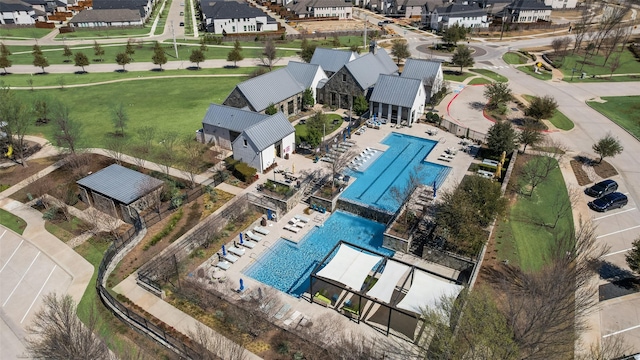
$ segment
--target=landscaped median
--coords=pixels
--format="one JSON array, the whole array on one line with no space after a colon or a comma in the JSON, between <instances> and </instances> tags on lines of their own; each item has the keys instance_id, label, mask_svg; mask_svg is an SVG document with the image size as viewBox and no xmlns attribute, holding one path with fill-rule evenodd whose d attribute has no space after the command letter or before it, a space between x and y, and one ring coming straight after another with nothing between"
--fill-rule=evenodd
<instances>
[{"instance_id":1,"label":"landscaped median","mask_svg":"<svg viewBox=\"0 0 640 360\"><path fill-rule=\"evenodd\" d=\"M553 116L547 120L557 129L567 131L573 129L574 123L567 117L563 113L556 109ZM530 101L535 97L531 95L522 95L522 97L528 101Z\"/></svg>"}]
</instances>

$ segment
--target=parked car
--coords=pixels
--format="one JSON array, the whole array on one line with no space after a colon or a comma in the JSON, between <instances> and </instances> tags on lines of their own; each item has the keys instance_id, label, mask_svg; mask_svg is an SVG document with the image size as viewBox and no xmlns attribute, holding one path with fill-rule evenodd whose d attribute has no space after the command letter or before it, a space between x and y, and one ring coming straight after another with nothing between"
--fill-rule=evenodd
<instances>
[{"instance_id":1,"label":"parked car","mask_svg":"<svg viewBox=\"0 0 640 360\"><path fill-rule=\"evenodd\" d=\"M628 200L627 196L619 192L614 192L594 200L587 205L593 210L600 212L605 212L613 209L620 208L628 204Z\"/></svg>"},{"instance_id":2,"label":"parked car","mask_svg":"<svg viewBox=\"0 0 640 360\"><path fill-rule=\"evenodd\" d=\"M179 26L184 27L185 26L184 22L181 22L180 21Z\"/></svg>"},{"instance_id":3,"label":"parked car","mask_svg":"<svg viewBox=\"0 0 640 360\"><path fill-rule=\"evenodd\" d=\"M184 16L184 12L180 12L179 16L180 14L180 16Z\"/></svg>"},{"instance_id":4,"label":"parked car","mask_svg":"<svg viewBox=\"0 0 640 360\"><path fill-rule=\"evenodd\" d=\"M613 180L607 179L596 184L586 189L585 188L585 193L590 196L598 198L613 192L617 191L619 185Z\"/></svg>"},{"instance_id":5,"label":"parked car","mask_svg":"<svg viewBox=\"0 0 640 360\"><path fill-rule=\"evenodd\" d=\"M383 20L384 21L380 21L378 24L378 26L384 26L385 24L389 24L393 22L390 20Z\"/></svg>"}]
</instances>

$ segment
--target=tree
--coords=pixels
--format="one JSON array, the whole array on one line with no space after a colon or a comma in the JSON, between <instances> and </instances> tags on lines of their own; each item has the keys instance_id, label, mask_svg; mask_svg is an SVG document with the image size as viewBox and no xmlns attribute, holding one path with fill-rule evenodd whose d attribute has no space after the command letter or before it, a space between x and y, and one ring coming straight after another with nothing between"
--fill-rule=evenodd
<instances>
[{"instance_id":1,"label":"tree","mask_svg":"<svg viewBox=\"0 0 640 360\"><path fill-rule=\"evenodd\" d=\"M558 106L557 102L555 100L552 96L546 95L541 97L535 97L531 100L529 105L525 110L525 115L533 118L538 121L542 119L548 119L553 117Z\"/></svg>"},{"instance_id":2,"label":"tree","mask_svg":"<svg viewBox=\"0 0 640 360\"><path fill-rule=\"evenodd\" d=\"M269 115L273 115L277 113L278 111L276 107L273 103L270 103L265 110L265 114Z\"/></svg>"},{"instance_id":3,"label":"tree","mask_svg":"<svg viewBox=\"0 0 640 360\"><path fill-rule=\"evenodd\" d=\"M311 88L307 88L303 93L302 99L302 103L303 107L305 110L309 108L314 106L315 102L313 91Z\"/></svg>"},{"instance_id":4,"label":"tree","mask_svg":"<svg viewBox=\"0 0 640 360\"><path fill-rule=\"evenodd\" d=\"M0 42L0 55L4 55L8 56L12 54L8 47L2 42Z\"/></svg>"},{"instance_id":5,"label":"tree","mask_svg":"<svg viewBox=\"0 0 640 360\"><path fill-rule=\"evenodd\" d=\"M3 128L11 145L13 145L14 151L21 164L26 167L27 165L24 156L24 150L26 145L24 139L29 128L32 122L32 113L21 99L16 97L13 92L10 91L9 87L5 87L0 82L0 119L7 124Z\"/></svg>"},{"instance_id":6,"label":"tree","mask_svg":"<svg viewBox=\"0 0 640 360\"><path fill-rule=\"evenodd\" d=\"M529 191L527 195L531 197L536 188L548 178L552 171L558 168L558 163L555 158L548 156L535 156L525 164L521 169L520 174L520 178L522 181L522 188L528 188Z\"/></svg>"},{"instance_id":7,"label":"tree","mask_svg":"<svg viewBox=\"0 0 640 360\"><path fill-rule=\"evenodd\" d=\"M273 41L273 40L269 39L265 44L264 48L259 57L262 64L268 67L271 72L273 66L278 60L277 50Z\"/></svg>"},{"instance_id":8,"label":"tree","mask_svg":"<svg viewBox=\"0 0 640 360\"><path fill-rule=\"evenodd\" d=\"M182 149L180 153L182 157L181 162L184 168L182 172L190 181L193 188L196 184L196 175L200 173L203 162L202 156L207 149L205 145L195 140L192 135L187 135L181 139Z\"/></svg>"},{"instance_id":9,"label":"tree","mask_svg":"<svg viewBox=\"0 0 640 360\"><path fill-rule=\"evenodd\" d=\"M159 134L160 144L162 145L162 149L156 154L157 162L163 166L166 174L169 175L169 171L177 157L175 150L175 146L179 138L179 134L174 131L165 131Z\"/></svg>"},{"instance_id":10,"label":"tree","mask_svg":"<svg viewBox=\"0 0 640 360\"><path fill-rule=\"evenodd\" d=\"M369 104L366 99L363 95L359 95L353 99L353 111L359 116L365 113L369 108Z\"/></svg>"},{"instance_id":11,"label":"tree","mask_svg":"<svg viewBox=\"0 0 640 360\"><path fill-rule=\"evenodd\" d=\"M353 149L351 149L342 153L337 153L332 159L334 160L331 162L323 162L324 166L329 170L331 178L331 185L332 195L336 190L336 175L345 169L347 166L358 153Z\"/></svg>"},{"instance_id":12,"label":"tree","mask_svg":"<svg viewBox=\"0 0 640 360\"><path fill-rule=\"evenodd\" d=\"M104 150L107 154L107 155L111 157L115 160L117 164L121 164L126 149L128 144L125 138L119 137L113 137L109 136L105 138L104 146Z\"/></svg>"},{"instance_id":13,"label":"tree","mask_svg":"<svg viewBox=\"0 0 640 360\"><path fill-rule=\"evenodd\" d=\"M152 145L154 141L156 133L156 127L152 126L143 126L137 130L138 137L139 137L142 143L142 152L146 154L152 149Z\"/></svg>"},{"instance_id":14,"label":"tree","mask_svg":"<svg viewBox=\"0 0 640 360\"><path fill-rule=\"evenodd\" d=\"M50 98L43 96L34 100L33 110L36 120L36 124L46 124L49 122L52 109L52 102Z\"/></svg>"},{"instance_id":15,"label":"tree","mask_svg":"<svg viewBox=\"0 0 640 360\"><path fill-rule=\"evenodd\" d=\"M474 60L471 51L467 46L463 45L459 45L453 55L451 62L455 65L460 66L460 72L462 73L464 67L470 67L474 65Z\"/></svg>"},{"instance_id":16,"label":"tree","mask_svg":"<svg viewBox=\"0 0 640 360\"><path fill-rule=\"evenodd\" d=\"M352 44L349 49L352 52L359 54L361 53L361 49L363 49L358 45L356 44Z\"/></svg>"},{"instance_id":17,"label":"tree","mask_svg":"<svg viewBox=\"0 0 640 360\"><path fill-rule=\"evenodd\" d=\"M7 69L8 68L12 66L12 62L9 58L8 60L8 55L4 54L0 54L0 67L3 68L4 72L4 74L8 74Z\"/></svg>"},{"instance_id":18,"label":"tree","mask_svg":"<svg viewBox=\"0 0 640 360\"><path fill-rule=\"evenodd\" d=\"M609 79L611 79L613 75L613 74L622 64L620 61L621 54L619 53L613 57L609 63L610 76Z\"/></svg>"},{"instance_id":19,"label":"tree","mask_svg":"<svg viewBox=\"0 0 640 360\"><path fill-rule=\"evenodd\" d=\"M87 56L83 53L81 52L77 52L74 57L75 65L76 66L80 66L82 69L83 74L85 71L85 66L89 66L89 60Z\"/></svg>"},{"instance_id":20,"label":"tree","mask_svg":"<svg viewBox=\"0 0 640 360\"><path fill-rule=\"evenodd\" d=\"M123 137L125 133L124 131L129 121L128 111L123 103L119 103L111 108L111 119L113 124L115 128L115 136Z\"/></svg>"},{"instance_id":21,"label":"tree","mask_svg":"<svg viewBox=\"0 0 640 360\"><path fill-rule=\"evenodd\" d=\"M310 146L315 147L320 145L323 139L326 125L326 115L322 111L318 111L308 119L306 123L307 129L307 142Z\"/></svg>"},{"instance_id":22,"label":"tree","mask_svg":"<svg viewBox=\"0 0 640 360\"><path fill-rule=\"evenodd\" d=\"M575 38L574 43L573 53L580 48L584 39L585 35L591 31L595 18L599 13L598 9L595 9L593 0L586 0L583 9L582 7L581 15L572 30Z\"/></svg>"},{"instance_id":23,"label":"tree","mask_svg":"<svg viewBox=\"0 0 640 360\"><path fill-rule=\"evenodd\" d=\"M467 29L463 26L461 26L457 23L445 29L442 34L442 41L450 45L456 45L460 41L466 38L467 33Z\"/></svg>"},{"instance_id":24,"label":"tree","mask_svg":"<svg viewBox=\"0 0 640 360\"><path fill-rule=\"evenodd\" d=\"M208 45L207 47L206 37L204 36L200 38L200 49L203 53L204 52L208 51Z\"/></svg>"},{"instance_id":25,"label":"tree","mask_svg":"<svg viewBox=\"0 0 640 360\"><path fill-rule=\"evenodd\" d=\"M414 192L421 184L420 174L421 170L420 166L416 166L410 173L405 185L403 186L399 185L395 185L389 189L389 195L396 204L401 207L409 200ZM402 222L406 230L408 230L408 222L411 217L409 214L411 207L408 203L406 209L397 220Z\"/></svg>"},{"instance_id":26,"label":"tree","mask_svg":"<svg viewBox=\"0 0 640 360\"><path fill-rule=\"evenodd\" d=\"M98 329L98 318L92 306L87 320L83 323L78 317L76 311L76 305L69 295L59 296L54 293L46 295L43 299L43 308L35 314L33 322L27 331L33 336L27 339L27 349L31 356L35 358L60 359L88 359L107 360L111 358L109 349L103 341L94 334Z\"/></svg>"},{"instance_id":27,"label":"tree","mask_svg":"<svg viewBox=\"0 0 640 360\"><path fill-rule=\"evenodd\" d=\"M205 56L203 52L199 49L194 49L191 54L189 58L192 63L196 63L196 68L199 69L199 63L204 61L205 60Z\"/></svg>"},{"instance_id":28,"label":"tree","mask_svg":"<svg viewBox=\"0 0 640 360\"><path fill-rule=\"evenodd\" d=\"M236 39L234 43L234 49L239 51L240 53L243 49L238 39Z\"/></svg>"},{"instance_id":29,"label":"tree","mask_svg":"<svg viewBox=\"0 0 640 360\"><path fill-rule=\"evenodd\" d=\"M522 152L525 153L528 145L534 146L542 141L544 136L542 132L533 124L526 122L520 133L518 135L517 139L520 144L525 146L524 147Z\"/></svg>"},{"instance_id":30,"label":"tree","mask_svg":"<svg viewBox=\"0 0 640 360\"><path fill-rule=\"evenodd\" d=\"M396 58L396 62L398 66L399 65L401 61L411 56L411 54L408 48L408 44L406 41L402 40L394 40L392 41L392 45L391 54Z\"/></svg>"},{"instance_id":31,"label":"tree","mask_svg":"<svg viewBox=\"0 0 640 360\"><path fill-rule=\"evenodd\" d=\"M491 110L496 109L502 104L504 104L512 99L512 92L507 83L497 82L493 82L485 86L484 97L488 99L487 108Z\"/></svg>"},{"instance_id":32,"label":"tree","mask_svg":"<svg viewBox=\"0 0 640 360\"><path fill-rule=\"evenodd\" d=\"M48 60L40 53L35 53L34 56L33 65L42 69L42 73L45 73L45 67L49 66Z\"/></svg>"},{"instance_id":33,"label":"tree","mask_svg":"<svg viewBox=\"0 0 640 360\"><path fill-rule=\"evenodd\" d=\"M32 46L32 54L34 55L38 54L41 55L43 54L40 46L36 44Z\"/></svg>"},{"instance_id":34,"label":"tree","mask_svg":"<svg viewBox=\"0 0 640 360\"><path fill-rule=\"evenodd\" d=\"M59 103L55 108L53 117L55 130L56 129L54 137L56 144L56 146L68 148L72 155L76 153L78 142L82 135L82 131L81 124L70 116L70 110L66 105Z\"/></svg>"},{"instance_id":35,"label":"tree","mask_svg":"<svg viewBox=\"0 0 640 360\"><path fill-rule=\"evenodd\" d=\"M131 59L127 53L122 52L117 54L115 59L117 64L122 66L122 71L126 71L125 66L131 62Z\"/></svg>"},{"instance_id":36,"label":"tree","mask_svg":"<svg viewBox=\"0 0 640 360\"><path fill-rule=\"evenodd\" d=\"M94 41L94 45L93 47L94 51L94 55L98 57L99 61L102 62L103 60L103 56L105 52L103 48L101 46L97 41Z\"/></svg>"},{"instance_id":37,"label":"tree","mask_svg":"<svg viewBox=\"0 0 640 360\"><path fill-rule=\"evenodd\" d=\"M593 151L600 156L598 163L601 163L605 157L613 157L621 153L624 149L619 140L613 137L611 133L607 133L604 137L598 140L592 147Z\"/></svg>"},{"instance_id":38,"label":"tree","mask_svg":"<svg viewBox=\"0 0 640 360\"><path fill-rule=\"evenodd\" d=\"M489 149L499 154L503 152L509 153L517 148L517 136L514 128L511 123L507 121L497 122L489 129L487 137L487 145Z\"/></svg>"},{"instance_id":39,"label":"tree","mask_svg":"<svg viewBox=\"0 0 640 360\"><path fill-rule=\"evenodd\" d=\"M303 38L301 45L301 51L300 56L303 61L307 63L310 63L314 53L317 46L314 44L310 44L309 41L305 38Z\"/></svg>"},{"instance_id":40,"label":"tree","mask_svg":"<svg viewBox=\"0 0 640 360\"><path fill-rule=\"evenodd\" d=\"M625 256L627 264L631 270L637 273L640 273L640 236L634 240L632 244L632 248L629 250Z\"/></svg>"},{"instance_id":41,"label":"tree","mask_svg":"<svg viewBox=\"0 0 640 360\"><path fill-rule=\"evenodd\" d=\"M127 43L125 47L125 52L132 60L132 55L136 54L135 53L135 48L132 39L128 39Z\"/></svg>"},{"instance_id":42,"label":"tree","mask_svg":"<svg viewBox=\"0 0 640 360\"><path fill-rule=\"evenodd\" d=\"M240 52L236 49L235 48L231 50L230 51L227 55L227 61L232 61L234 65L232 66L237 67L237 61L240 61L244 59L244 58Z\"/></svg>"},{"instance_id":43,"label":"tree","mask_svg":"<svg viewBox=\"0 0 640 360\"><path fill-rule=\"evenodd\" d=\"M152 60L155 65L159 65L160 66L160 70L162 70L162 65L166 64L167 62L167 58L164 50L156 40L154 47L154 55L152 56Z\"/></svg>"},{"instance_id":44,"label":"tree","mask_svg":"<svg viewBox=\"0 0 640 360\"><path fill-rule=\"evenodd\" d=\"M572 40L568 37L564 37L560 38L556 38L552 41L551 46L555 55L565 55L568 47L570 44Z\"/></svg>"},{"instance_id":45,"label":"tree","mask_svg":"<svg viewBox=\"0 0 640 360\"><path fill-rule=\"evenodd\" d=\"M74 55L72 51L68 45L65 45L63 51L63 56L67 58L67 59L63 61L66 63L70 62L70 58Z\"/></svg>"}]
</instances>

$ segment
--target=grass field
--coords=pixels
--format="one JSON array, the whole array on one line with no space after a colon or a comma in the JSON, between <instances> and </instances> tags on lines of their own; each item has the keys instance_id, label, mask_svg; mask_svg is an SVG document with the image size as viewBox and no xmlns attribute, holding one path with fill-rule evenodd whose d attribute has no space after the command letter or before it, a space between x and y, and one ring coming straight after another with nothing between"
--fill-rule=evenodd
<instances>
[{"instance_id":1,"label":"grass field","mask_svg":"<svg viewBox=\"0 0 640 360\"><path fill-rule=\"evenodd\" d=\"M77 236L73 233L81 233L87 226L84 222L77 217L73 216L70 221L66 221L59 224L55 224L50 221L45 221L45 229L50 233L65 243Z\"/></svg>"},{"instance_id":2,"label":"grass field","mask_svg":"<svg viewBox=\"0 0 640 360\"><path fill-rule=\"evenodd\" d=\"M574 123L567 117L563 113L556 109L553 116L547 120L551 122L558 129L567 131L573 129ZM530 101L535 97L531 95L522 95L528 101Z\"/></svg>"},{"instance_id":3,"label":"grass field","mask_svg":"<svg viewBox=\"0 0 640 360\"><path fill-rule=\"evenodd\" d=\"M484 85L492 83L492 81L488 79L482 78L478 77L480 78L475 78L469 81L468 85Z\"/></svg>"},{"instance_id":4,"label":"grass field","mask_svg":"<svg viewBox=\"0 0 640 360\"><path fill-rule=\"evenodd\" d=\"M559 69L563 72L565 81L570 81L572 73L572 69L576 69L574 76L574 81L578 80L582 72L586 73L588 78L594 75L605 75L608 77L611 73L610 64L616 53L609 58L606 66L604 63L605 58L602 54L589 57L585 62L583 54L566 55L560 63L561 65ZM615 74L640 74L640 63L628 49L624 48L620 53L620 67L613 72Z\"/></svg>"},{"instance_id":5,"label":"grass field","mask_svg":"<svg viewBox=\"0 0 640 360\"><path fill-rule=\"evenodd\" d=\"M20 28L16 28L10 29L4 28L0 28L0 39L13 38L22 38L29 39L40 38L45 36L54 29L43 29L32 27L28 28L22 27Z\"/></svg>"},{"instance_id":6,"label":"grass field","mask_svg":"<svg viewBox=\"0 0 640 360\"><path fill-rule=\"evenodd\" d=\"M524 195L519 196L516 202L510 209L507 218L500 221L496 235L496 243L500 260L508 260L513 264L517 264L525 270L536 270L541 268L549 258L551 246L555 240L555 235L569 233L573 228L573 219L570 211L561 216L556 227L536 225L540 223L551 224L555 222L555 212L551 210L557 202L570 202L560 169L556 167L545 180L536 188L531 197Z\"/></svg>"},{"instance_id":7,"label":"grass field","mask_svg":"<svg viewBox=\"0 0 640 360\"><path fill-rule=\"evenodd\" d=\"M590 100L587 104L620 126L633 135L636 139L640 139L640 96L625 96L621 97L602 97L601 99L607 101L603 103Z\"/></svg>"},{"instance_id":8,"label":"grass field","mask_svg":"<svg viewBox=\"0 0 640 360\"><path fill-rule=\"evenodd\" d=\"M25 221L21 218L5 210L0 208L0 224L19 234L22 234L27 225Z\"/></svg>"},{"instance_id":9,"label":"grass field","mask_svg":"<svg viewBox=\"0 0 640 360\"><path fill-rule=\"evenodd\" d=\"M331 133L341 125L340 123L334 125L333 122L335 120L342 119L342 116L337 114L325 114L326 134L327 135ZM296 132L296 138L304 141L308 135L308 129L306 124L298 124L295 126ZM296 141L297 144L300 141Z\"/></svg>"},{"instance_id":10,"label":"grass field","mask_svg":"<svg viewBox=\"0 0 640 360\"><path fill-rule=\"evenodd\" d=\"M184 11L184 16L183 20L184 24L184 30L185 36L193 36L194 34L193 26L191 14L191 1L189 0L185 0L184 2L185 6L183 7ZM180 24L175 24L178 25Z\"/></svg>"},{"instance_id":11,"label":"grass field","mask_svg":"<svg viewBox=\"0 0 640 360\"><path fill-rule=\"evenodd\" d=\"M484 69L470 69L470 71L482 75L491 79L497 82L507 82L508 80L507 78L497 73L490 70Z\"/></svg>"},{"instance_id":12,"label":"grass field","mask_svg":"<svg viewBox=\"0 0 640 360\"><path fill-rule=\"evenodd\" d=\"M467 78L475 75L473 74L468 72L464 72L460 74L455 70L448 70L444 71L444 80L447 81L451 81L462 82Z\"/></svg>"},{"instance_id":13,"label":"grass field","mask_svg":"<svg viewBox=\"0 0 640 360\"><path fill-rule=\"evenodd\" d=\"M532 61L531 59L519 53L515 52L508 52L503 55L503 59L506 63L511 64L517 65L521 64L525 64Z\"/></svg>"},{"instance_id":14,"label":"grass field","mask_svg":"<svg viewBox=\"0 0 640 360\"><path fill-rule=\"evenodd\" d=\"M298 50L301 49L302 40L274 40L275 47L284 49L286 48ZM354 44L360 46L362 49L362 37L358 36L339 36L340 45L336 47L345 47L347 48ZM309 45L315 45L319 47L326 47L333 48L334 46L334 38L329 37L325 38L308 38ZM240 41L240 45L244 47L264 47L265 41ZM223 42L220 46L233 46L235 42ZM199 40L186 40L187 43L192 43L194 44L199 43Z\"/></svg>"},{"instance_id":15,"label":"grass field","mask_svg":"<svg viewBox=\"0 0 640 360\"><path fill-rule=\"evenodd\" d=\"M543 80L550 80L552 79L552 75L550 72L546 71L543 69L541 69L539 74L534 72L532 69L532 67L527 65L528 66L521 66L517 67L517 69L526 73L538 79Z\"/></svg>"},{"instance_id":16,"label":"grass field","mask_svg":"<svg viewBox=\"0 0 640 360\"><path fill-rule=\"evenodd\" d=\"M58 34L55 39L60 40L64 38L69 39L91 39L114 38L136 37L148 35L151 28L150 26L140 26L142 27L128 28L121 28L116 27L96 29L98 28L78 28L73 32Z\"/></svg>"},{"instance_id":17,"label":"grass field","mask_svg":"<svg viewBox=\"0 0 640 360\"><path fill-rule=\"evenodd\" d=\"M13 88L18 87L32 87L27 81L32 80L34 87L47 86L60 86L60 76L64 79L65 86L77 84L92 84L109 81L132 79L139 79L159 77L172 77L176 76L189 77L195 77L211 75L239 75L235 78L238 82L244 80L243 76L251 73L257 69L257 67L235 68L202 68L196 71L192 70L170 70L160 71L126 72L90 73L90 66L85 68L89 73L81 74L39 74L35 76L28 74L14 74L0 77L0 81L4 82L4 84Z\"/></svg>"},{"instance_id":18,"label":"grass field","mask_svg":"<svg viewBox=\"0 0 640 360\"><path fill-rule=\"evenodd\" d=\"M122 103L126 106L129 119L125 134L128 143L135 143L137 139L137 130L145 126L154 126L159 132L174 131L183 136L192 134L201 127L201 121L210 103L221 103L238 82L239 78L174 78L134 81L79 88L27 91L17 91L16 95L31 103L37 98L42 96L59 99L70 107L70 116L82 125L81 147L103 147L109 138L107 134L114 131L109 111L115 104ZM29 133L42 135L53 142L54 125L50 124L43 126L30 128Z\"/></svg>"}]
</instances>

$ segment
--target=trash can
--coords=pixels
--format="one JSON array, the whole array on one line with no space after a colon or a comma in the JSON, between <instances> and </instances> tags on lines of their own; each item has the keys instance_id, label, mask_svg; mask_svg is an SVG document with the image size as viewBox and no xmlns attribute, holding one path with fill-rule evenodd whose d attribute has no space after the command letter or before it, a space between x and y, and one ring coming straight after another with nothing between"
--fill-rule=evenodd
<instances>
[{"instance_id":1,"label":"trash can","mask_svg":"<svg viewBox=\"0 0 640 360\"><path fill-rule=\"evenodd\" d=\"M581 77L581 79L585 79L587 75L587 73L586 72L582 72L580 79Z\"/></svg>"},{"instance_id":2,"label":"trash can","mask_svg":"<svg viewBox=\"0 0 640 360\"><path fill-rule=\"evenodd\" d=\"M261 226L267 226L267 220L264 216L261 220Z\"/></svg>"}]
</instances>

